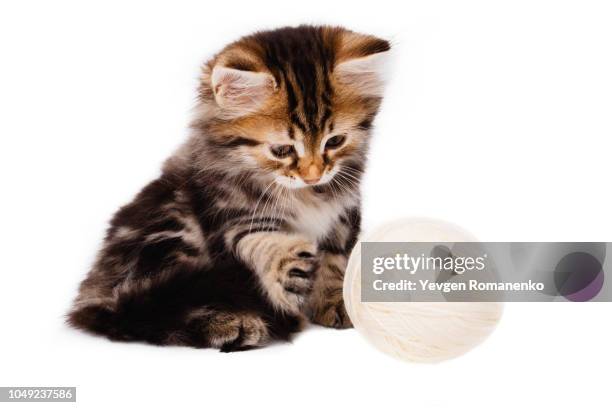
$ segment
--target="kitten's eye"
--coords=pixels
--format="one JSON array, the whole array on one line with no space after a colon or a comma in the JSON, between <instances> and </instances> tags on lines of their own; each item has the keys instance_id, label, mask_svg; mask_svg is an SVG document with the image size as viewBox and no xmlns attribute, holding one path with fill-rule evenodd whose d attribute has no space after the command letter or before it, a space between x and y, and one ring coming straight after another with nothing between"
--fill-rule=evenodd
<instances>
[{"instance_id":1,"label":"kitten's eye","mask_svg":"<svg viewBox=\"0 0 612 408\"><path fill-rule=\"evenodd\" d=\"M274 156L278 157L279 158L284 158L288 156L293 153L294 149L293 145L286 144L288 145L274 145L270 146L270 150Z\"/></svg>"},{"instance_id":2,"label":"kitten's eye","mask_svg":"<svg viewBox=\"0 0 612 408\"><path fill-rule=\"evenodd\" d=\"M328 139L325 145L326 150L327 149L335 149L339 147L344 143L346 139L346 135L337 135Z\"/></svg>"}]
</instances>

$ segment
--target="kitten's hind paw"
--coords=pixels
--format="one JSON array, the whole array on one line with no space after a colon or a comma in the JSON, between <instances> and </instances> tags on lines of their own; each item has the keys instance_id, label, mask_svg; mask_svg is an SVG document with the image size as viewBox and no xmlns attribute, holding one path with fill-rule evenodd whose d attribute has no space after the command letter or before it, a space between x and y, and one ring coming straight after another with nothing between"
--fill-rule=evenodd
<instances>
[{"instance_id":1,"label":"kitten's hind paw","mask_svg":"<svg viewBox=\"0 0 612 408\"><path fill-rule=\"evenodd\" d=\"M192 314L190 325L192 328L201 332L205 340L208 347L218 348L221 352L241 351L263 346L271 340L266 322L260 317L253 313L239 312L212 311L205 309Z\"/></svg>"}]
</instances>

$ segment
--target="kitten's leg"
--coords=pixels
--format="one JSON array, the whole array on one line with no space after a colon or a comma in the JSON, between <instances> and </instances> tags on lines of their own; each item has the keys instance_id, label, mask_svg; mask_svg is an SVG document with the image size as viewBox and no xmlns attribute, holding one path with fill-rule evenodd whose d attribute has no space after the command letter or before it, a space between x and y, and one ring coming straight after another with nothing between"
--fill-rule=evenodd
<instances>
[{"instance_id":1,"label":"kitten's leg","mask_svg":"<svg viewBox=\"0 0 612 408\"><path fill-rule=\"evenodd\" d=\"M318 324L329 327L340 328L351 328L352 324L346 311L343 299L343 282L345 270L347 262L347 257L342 254L333 254L324 252L322 256L321 264L318 270L312 294L309 300L308 314L312 322Z\"/></svg>"},{"instance_id":2,"label":"kitten's leg","mask_svg":"<svg viewBox=\"0 0 612 408\"><path fill-rule=\"evenodd\" d=\"M131 206L126 207L116 216L97 261L81 286L79 295L68 317L70 324L78 328L116 340L129 341L143 341L155 344L183 344L195 347L218 347L226 349L238 349L266 344L271 336L267 328L272 328L274 338L282 339L284 334L295 330L290 321L278 319L266 310L250 305L222 303L234 293L234 287L220 286L226 276L235 276L237 281L245 281L252 276L252 272L243 267L217 266L211 263L197 219L185 208L176 203L155 202L156 207L152 210L144 206L157 196L135 201ZM262 296L254 289L242 296L249 299ZM212 298L221 303L209 308L207 302Z\"/></svg>"},{"instance_id":3,"label":"kitten's leg","mask_svg":"<svg viewBox=\"0 0 612 408\"><path fill-rule=\"evenodd\" d=\"M240 259L254 270L269 300L278 310L295 314L301 314L301 310L313 288L313 283L318 263L316 246L310 241L302 236L280 232L256 232L245 236L239 240L235 246L235 251Z\"/></svg>"},{"instance_id":4,"label":"kitten's leg","mask_svg":"<svg viewBox=\"0 0 612 408\"><path fill-rule=\"evenodd\" d=\"M186 316L185 323L186 336L181 332L176 332L168 339L169 343L190 345L197 347L207 347L218 348L223 352L240 351L262 346L271 341L268 325L264 319L256 313L235 311L230 312L203 307L192 311Z\"/></svg>"},{"instance_id":5,"label":"kitten's leg","mask_svg":"<svg viewBox=\"0 0 612 408\"><path fill-rule=\"evenodd\" d=\"M155 344L168 345L180 345L202 348L210 347L228 351L244 350L265 345L273 339L283 340L299 328L298 322L291 326L291 322L282 316L275 316L263 307L254 303L233 305L223 303L207 305L205 303L211 291L221 289L211 284L207 276L214 275L231 275L243 278L230 269L191 271L181 266L173 270L160 270L159 273L164 274L163 280L155 279L142 279L131 282L125 280L115 292L113 297L104 304L84 298L76 304L69 317L74 326L117 340L128 341L143 341ZM237 289L240 296L250 296L254 295ZM289 327L283 331L283 325Z\"/></svg>"},{"instance_id":6,"label":"kitten's leg","mask_svg":"<svg viewBox=\"0 0 612 408\"><path fill-rule=\"evenodd\" d=\"M321 258L321 265L317 273L317 278L314 285L313 293L309 301L308 313L310 320L314 323L329 327L340 328L350 328L352 324L346 311L343 299L343 281L349 255L355 244L359 233L361 220L359 207L348 209L333 229L332 233L320 244Z\"/></svg>"}]
</instances>

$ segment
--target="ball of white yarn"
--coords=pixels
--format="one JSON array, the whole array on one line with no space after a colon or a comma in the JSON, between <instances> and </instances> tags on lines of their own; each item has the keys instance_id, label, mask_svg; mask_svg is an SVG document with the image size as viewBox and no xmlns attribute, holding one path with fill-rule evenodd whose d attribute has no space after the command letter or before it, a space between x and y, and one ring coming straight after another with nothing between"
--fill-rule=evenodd
<instances>
[{"instance_id":1,"label":"ball of white yarn","mask_svg":"<svg viewBox=\"0 0 612 408\"><path fill-rule=\"evenodd\" d=\"M431 219L405 219L383 225L363 237L352 252L347 268L344 283L344 297L347 311L356 329L380 350L388 354L413 362L438 362L462 355L481 343L495 328L502 314L503 304L494 302L361 302L361 242L468 242L476 240L471 234L450 223Z\"/></svg>"}]
</instances>

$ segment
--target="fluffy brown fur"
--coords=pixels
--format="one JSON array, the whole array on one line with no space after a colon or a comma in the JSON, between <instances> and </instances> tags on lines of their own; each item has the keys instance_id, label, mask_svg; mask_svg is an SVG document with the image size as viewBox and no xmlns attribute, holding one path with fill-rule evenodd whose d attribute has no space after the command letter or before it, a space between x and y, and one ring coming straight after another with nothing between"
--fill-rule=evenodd
<instances>
[{"instance_id":1,"label":"fluffy brown fur","mask_svg":"<svg viewBox=\"0 0 612 408\"><path fill-rule=\"evenodd\" d=\"M204 66L192 136L166 163L161 176L143 189L133 201L119 210L112 221L99 256L81 287L69 317L70 325L117 340L220 348L225 351L240 350L263 345L275 339L288 339L308 320L325 326L343 328L351 326L343 304L341 287L347 257L358 237L360 222L360 200L359 183L364 167L371 125L381 100L380 58L391 48L385 40L335 27L303 26L256 33L229 45Z\"/></svg>"}]
</instances>

